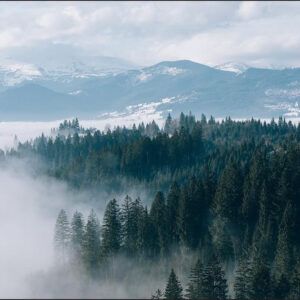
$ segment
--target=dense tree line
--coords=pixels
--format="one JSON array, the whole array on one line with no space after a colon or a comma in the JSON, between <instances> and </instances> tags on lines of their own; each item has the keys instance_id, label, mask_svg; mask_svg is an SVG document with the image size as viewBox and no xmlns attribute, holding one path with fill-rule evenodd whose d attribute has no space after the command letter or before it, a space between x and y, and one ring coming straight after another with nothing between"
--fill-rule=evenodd
<instances>
[{"instance_id":1,"label":"dense tree line","mask_svg":"<svg viewBox=\"0 0 300 300\"><path fill-rule=\"evenodd\" d=\"M298 231L300 224L300 127L281 119L267 123L255 120L235 122L229 118L218 123L211 117L208 121L204 115L198 122L192 115L182 115L174 121L169 114L164 128L160 129L154 122L146 125L142 124L131 129L119 128L105 132L99 131L47 138L43 135L32 143L20 144L18 149L7 154L13 156L39 155L45 163L49 174L68 181L71 185L81 188L100 185L104 183L116 188L121 177L133 183L143 182L157 191L148 210L138 198L134 200L127 196L120 205L115 199L108 202L101 227L93 211L85 224L81 213L75 213L70 226L64 211L60 213L56 228L55 242L62 261L66 260L65 253L72 253L72 259L81 262L93 275L113 265L119 255L138 262L166 259L174 252L182 253L190 251L200 258L191 269L189 282L184 290L173 269L170 275L164 294L159 290L153 297L182 298L225 298L228 294L225 266L234 265L234 285L233 293L236 298L300 298L300 238Z\"/></svg>"},{"instance_id":2,"label":"dense tree line","mask_svg":"<svg viewBox=\"0 0 300 300\"><path fill-rule=\"evenodd\" d=\"M189 282L185 294L186 298L223 299L228 295L227 281L222 265L232 261L235 265L234 280L234 293L237 298L299 298L299 249L300 245L297 228L300 219L299 190L299 160L294 159L299 156L300 148L294 145L280 153L274 154L276 158L261 150L255 152L246 171L231 157L218 180L207 170L204 178L190 177L188 181L180 185L176 182L172 183L166 197L162 191L157 192L149 210L143 206L139 198L134 200L127 196L120 205L114 198L107 204L101 228L93 212L85 225L78 212L74 214L70 231L66 227L67 221L59 221L61 231L66 233L60 234L61 248L65 247L64 238L71 232L70 239L73 250L78 254L77 259L82 261L88 269L101 269L114 263L114 258L120 255L137 262L156 261L162 258L166 258L174 252L191 251L201 257L192 268ZM182 289L172 271L164 294L167 298L182 297ZM286 178L287 166L294 168ZM65 219L65 213L61 212L59 217ZM156 297L161 292L157 290ZM284 179L284 186L280 183Z\"/></svg>"},{"instance_id":3,"label":"dense tree line","mask_svg":"<svg viewBox=\"0 0 300 300\"><path fill-rule=\"evenodd\" d=\"M217 123L212 116L208 121L204 115L198 122L194 116L181 114L179 119L174 119L169 115L164 126L161 130L154 121L146 125L142 123L129 129L118 127L111 131L83 130L76 119L72 121L66 121L61 124L57 134L50 137L41 136L32 142L20 144L17 151L13 150L9 154L13 156L25 156L33 153L35 157L39 157L46 163L48 174L67 181L75 187L81 188L92 187L102 187L114 189L118 186L124 190L123 179L133 184L142 183L156 190L161 189L166 192L170 184L175 181L182 183L190 174L203 175L205 167L208 163L216 176L220 176L230 156L239 161L242 165L249 164L254 152L259 147L264 147L268 154L279 149L284 149L293 141L298 142L300 138L300 127L282 119L268 123L255 120L236 122L229 118ZM60 130L70 129L75 130L66 134L59 134Z\"/></svg>"}]
</instances>

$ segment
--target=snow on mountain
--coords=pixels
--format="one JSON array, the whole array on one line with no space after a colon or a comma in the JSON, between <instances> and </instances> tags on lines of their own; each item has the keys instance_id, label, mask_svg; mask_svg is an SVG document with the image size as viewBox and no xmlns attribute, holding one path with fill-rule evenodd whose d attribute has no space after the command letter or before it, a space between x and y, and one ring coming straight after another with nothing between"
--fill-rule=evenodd
<instances>
[{"instance_id":1,"label":"snow on mountain","mask_svg":"<svg viewBox=\"0 0 300 300\"><path fill-rule=\"evenodd\" d=\"M218 65L213 68L225 71L235 72L233 73L241 74L245 72L245 71L250 67L245 64L241 63L230 62L219 65Z\"/></svg>"},{"instance_id":2,"label":"snow on mountain","mask_svg":"<svg viewBox=\"0 0 300 300\"><path fill-rule=\"evenodd\" d=\"M0 62L0 82L5 86L13 86L22 82L26 80L32 80L41 76L43 76L41 72L37 67L32 64L18 62L12 61L2 61L4 62Z\"/></svg>"},{"instance_id":3,"label":"snow on mountain","mask_svg":"<svg viewBox=\"0 0 300 300\"><path fill-rule=\"evenodd\" d=\"M148 68L141 69L139 74L136 77L137 81L142 83L145 82L154 77L157 75L163 75L172 76L174 77L185 72L186 72L186 70L181 68L175 67L166 66L162 65L156 65L156 66Z\"/></svg>"}]
</instances>

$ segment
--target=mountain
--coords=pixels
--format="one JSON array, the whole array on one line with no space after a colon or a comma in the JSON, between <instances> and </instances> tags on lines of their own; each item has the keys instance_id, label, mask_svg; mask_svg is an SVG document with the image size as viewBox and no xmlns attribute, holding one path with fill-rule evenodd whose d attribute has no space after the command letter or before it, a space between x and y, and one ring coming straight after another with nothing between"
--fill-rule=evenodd
<instances>
[{"instance_id":1,"label":"mountain","mask_svg":"<svg viewBox=\"0 0 300 300\"><path fill-rule=\"evenodd\" d=\"M187 60L175 61L165 61L149 67L119 70L116 72L98 69L91 64L84 63L80 64L79 59L75 65L70 65L67 71L62 67L55 69L42 68L28 63L23 66L23 73L5 73L5 69L0 69L0 77L7 78L9 74L18 78L25 72L26 76L22 79L8 86L4 86L0 92L0 120L38 120L66 118L73 116L81 118L136 116L141 116L145 114L165 115L170 111L176 115L182 111L186 113L190 111L197 115L203 113L217 117L231 116L237 118L244 118L257 117L264 118L277 117L281 115L290 116L298 116L300 112L298 105L300 97L300 68L276 70L245 67L238 64L225 67L210 67Z\"/></svg>"}]
</instances>

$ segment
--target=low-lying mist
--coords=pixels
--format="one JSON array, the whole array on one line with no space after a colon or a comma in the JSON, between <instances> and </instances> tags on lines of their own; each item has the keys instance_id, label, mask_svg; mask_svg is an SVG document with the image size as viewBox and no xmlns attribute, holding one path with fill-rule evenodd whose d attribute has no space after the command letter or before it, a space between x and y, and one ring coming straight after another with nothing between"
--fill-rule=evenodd
<instances>
[{"instance_id":1,"label":"low-lying mist","mask_svg":"<svg viewBox=\"0 0 300 300\"><path fill-rule=\"evenodd\" d=\"M0 240L0 263L1 267L0 276L0 285L1 297L25 298L32 296L32 290L28 283L29 276L39 271L46 271L54 264L53 249L53 236L55 221L58 213L61 208L65 208L72 212L77 209L87 214L92 205L87 205L84 203L89 197L87 193L75 193L70 191L66 185L48 177L34 176L34 172L28 169L28 165L21 161L14 161L5 166L0 167L0 185L1 189L0 214L1 242ZM101 207L96 210L101 213Z\"/></svg>"},{"instance_id":2,"label":"low-lying mist","mask_svg":"<svg viewBox=\"0 0 300 300\"><path fill-rule=\"evenodd\" d=\"M145 265L138 265L122 257L116 259L115 277L109 279L93 279L78 265L61 266L56 263L53 242L55 222L59 211L64 208L67 212L69 221L76 210L82 212L86 221L90 210L94 209L101 223L106 203L113 198L123 199L126 195L109 195L105 192L95 195L89 191L72 191L65 183L41 174L35 170L41 166L37 160L20 160L14 159L0 166L0 185L1 189L0 218L1 237L0 248L0 284L1 298L119 298L149 298L158 287L163 291L167 274L174 265L170 262L170 268L153 264L145 269ZM137 189L132 188L129 192L133 197L140 195ZM147 200L146 196L142 194L142 199ZM180 277L181 272L177 270Z\"/></svg>"}]
</instances>

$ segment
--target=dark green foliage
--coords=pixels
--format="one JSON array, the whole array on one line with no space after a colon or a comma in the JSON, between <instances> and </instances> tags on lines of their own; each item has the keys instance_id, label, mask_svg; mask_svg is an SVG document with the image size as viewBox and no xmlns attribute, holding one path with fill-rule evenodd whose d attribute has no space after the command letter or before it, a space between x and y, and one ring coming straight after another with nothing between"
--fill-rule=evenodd
<instances>
[{"instance_id":1,"label":"dark green foliage","mask_svg":"<svg viewBox=\"0 0 300 300\"><path fill-rule=\"evenodd\" d=\"M293 243L292 236L292 223L294 222L293 213L293 209L292 205L289 200L283 214L282 220L279 227L278 242L276 252L275 260L274 262L275 266L274 271L278 279L282 275L289 277L292 264L293 260L292 253L292 247Z\"/></svg>"},{"instance_id":2,"label":"dark green foliage","mask_svg":"<svg viewBox=\"0 0 300 300\"><path fill-rule=\"evenodd\" d=\"M283 298L288 294L299 298L299 268L294 268L300 249L300 160L299 127L282 119L269 123L253 120L236 122L228 118L218 123L211 117L208 121L204 114L198 122L194 116L181 114L178 120L168 115L164 130L159 129L156 123L140 124L130 129L118 127L105 132L95 131L78 131L79 123L63 123L62 128L78 128L74 131L48 138L43 135L32 142L20 143L17 150L10 150L1 160L3 164L11 157L26 157L33 154L43 160L42 172L67 182L76 189L92 188L93 193L103 189L122 194L135 185L143 186L148 198L154 200L150 205L150 214L139 199L133 200L127 196L119 211L114 199L107 207L102 228L102 244L100 248L99 229L97 223L91 216L83 229L83 219L77 214L72 221L71 242L66 216L62 213L57 224L56 243L65 252L70 246L82 259L88 269L101 267L100 258L123 256L140 264L146 259L153 262L165 259L174 254L179 255L192 252L201 255L205 266L203 272L203 298L226 296L226 283L220 264L230 265L239 261L234 284L237 298L268 297ZM215 252L220 262L206 264L208 255ZM221 277L217 277L216 267ZM249 255L243 257L245 250ZM270 277L274 283L272 287Z\"/></svg>"},{"instance_id":3,"label":"dark green foliage","mask_svg":"<svg viewBox=\"0 0 300 300\"><path fill-rule=\"evenodd\" d=\"M293 299L299 299L300 297L300 263L298 260L298 262L295 266L292 273L290 281L290 297Z\"/></svg>"},{"instance_id":4,"label":"dark green foliage","mask_svg":"<svg viewBox=\"0 0 300 300\"><path fill-rule=\"evenodd\" d=\"M138 236L137 245L139 257L153 259L157 257L160 252L160 249L158 233L153 222L153 221L149 215L146 207L142 212L140 219L139 217L138 230Z\"/></svg>"},{"instance_id":5,"label":"dark green foliage","mask_svg":"<svg viewBox=\"0 0 300 300\"><path fill-rule=\"evenodd\" d=\"M121 220L122 228L121 232L122 238L122 247L127 255L133 257L136 255L138 246L138 228L139 220L142 216L143 208L141 204L140 199L136 199L134 202L129 196L126 196L122 205L121 212Z\"/></svg>"},{"instance_id":6,"label":"dark green foliage","mask_svg":"<svg viewBox=\"0 0 300 300\"><path fill-rule=\"evenodd\" d=\"M168 279L164 295L166 299L181 299L183 298L182 294L183 288L182 290L181 284L178 279L173 269L172 269Z\"/></svg>"},{"instance_id":7,"label":"dark green foliage","mask_svg":"<svg viewBox=\"0 0 300 300\"><path fill-rule=\"evenodd\" d=\"M190 248L194 249L198 246L201 236L204 231L202 227L205 210L207 210L205 203L204 194L204 190L203 185L201 179L199 182L193 175L190 180L188 185L183 185L180 196L179 201L179 211L178 222L177 224L182 244Z\"/></svg>"},{"instance_id":8,"label":"dark green foliage","mask_svg":"<svg viewBox=\"0 0 300 300\"><path fill-rule=\"evenodd\" d=\"M204 299L226 299L228 290L227 283L225 276L224 271L221 266L219 261L215 255L212 255L212 256L204 270L203 275L203 285L202 294Z\"/></svg>"},{"instance_id":9,"label":"dark green foliage","mask_svg":"<svg viewBox=\"0 0 300 300\"><path fill-rule=\"evenodd\" d=\"M189 299L199 299L203 298L204 294L203 292L204 286L204 267L200 259L198 259L195 265L191 270L188 286L187 290L186 291L186 297Z\"/></svg>"},{"instance_id":10,"label":"dark green foliage","mask_svg":"<svg viewBox=\"0 0 300 300\"><path fill-rule=\"evenodd\" d=\"M79 259L78 258L82 253L83 242L84 236L84 224L83 217L81 213L76 211L73 216L71 224L71 245L75 255L75 258Z\"/></svg>"},{"instance_id":11,"label":"dark green foliage","mask_svg":"<svg viewBox=\"0 0 300 300\"><path fill-rule=\"evenodd\" d=\"M249 299L253 293L252 290L252 266L249 258L245 255L244 257L241 257L235 276L234 285L234 290L235 298L238 299Z\"/></svg>"},{"instance_id":12,"label":"dark green foliage","mask_svg":"<svg viewBox=\"0 0 300 300\"><path fill-rule=\"evenodd\" d=\"M290 283L286 276L282 274L278 281L274 281L274 286L275 284L273 292L275 298L278 299L285 299L289 296L290 288Z\"/></svg>"},{"instance_id":13,"label":"dark green foliage","mask_svg":"<svg viewBox=\"0 0 300 300\"><path fill-rule=\"evenodd\" d=\"M83 244L83 262L85 263L86 267L91 273L95 273L98 269L99 268L100 254L100 227L99 222L96 215L93 209L88 217L87 223L85 229Z\"/></svg>"},{"instance_id":14,"label":"dark green foliage","mask_svg":"<svg viewBox=\"0 0 300 300\"><path fill-rule=\"evenodd\" d=\"M271 283L270 272L270 268L265 259L261 258L257 258L254 262L253 266L251 283L252 289L251 298L260 299L267 299L271 297L272 288Z\"/></svg>"},{"instance_id":15,"label":"dark green foliage","mask_svg":"<svg viewBox=\"0 0 300 300\"><path fill-rule=\"evenodd\" d=\"M119 252L121 244L121 224L119 208L116 200L114 199L107 204L103 219L102 232L102 255L105 257L109 257L115 255Z\"/></svg>"},{"instance_id":16,"label":"dark green foliage","mask_svg":"<svg viewBox=\"0 0 300 300\"><path fill-rule=\"evenodd\" d=\"M167 228L168 242L171 246L174 245L178 244L179 240L179 231L177 221L179 217L179 204L180 192L180 188L177 182L174 182L171 187L167 197L166 210L166 215L167 221L166 225L168 226Z\"/></svg>"},{"instance_id":17,"label":"dark green foliage","mask_svg":"<svg viewBox=\"0 0 300 300\"><path fill-rule=\"evenodd\" d=\"M150 214L151 219L154 225L155 234L156 234L158 238L158 242L160 250L162 253L166 254L168 250L168 246L167 233L166 228L167 228L166 224L167 218L165 201L164 196L162 192L157 192L157 193L151 207Z\"/></svg>"}]
</instances>

